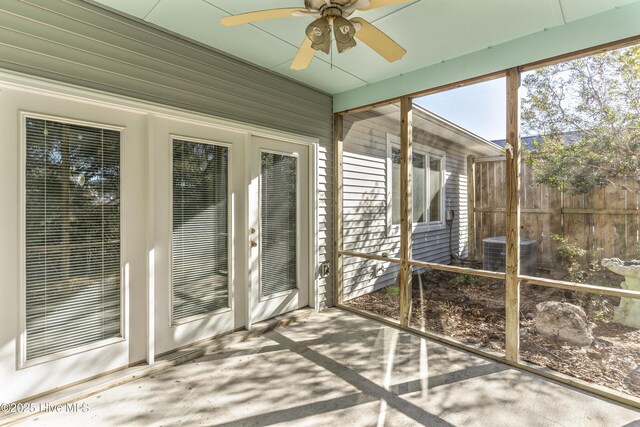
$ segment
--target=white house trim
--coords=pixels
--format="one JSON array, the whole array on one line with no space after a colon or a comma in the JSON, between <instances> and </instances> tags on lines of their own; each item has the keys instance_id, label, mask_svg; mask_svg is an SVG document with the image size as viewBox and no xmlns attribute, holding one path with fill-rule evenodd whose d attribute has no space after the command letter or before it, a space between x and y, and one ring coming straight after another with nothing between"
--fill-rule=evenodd
<instances>
[{"instance_id":1,"label":"white house trim","mask_svg":"<svg viewBox=\"0 0 640 427\"><path fill-rule=\"evenodd\" d=\"M446 191L445 187L446 177L446 153L441 150L421 144L420 145L413 143L413 152L420 154L425 156L426 164L426 196L430 196L430 167L429 163L432 155L440 158L441 165L440 200L440 215L441 221L433 222L429 221L429 197L426 198L427 207L426 212L427 217L425 222L417 223L413 223L413 228L414 232L418 233L444 229L446 226L444 218L445 213ZM400 148L400 138L396 135L387 133L386 160L386 214L387 236L399 236L399 224L393 224L392 215L392 205L393 201L392 188L392 148Z\"/></svg>"}]
</instances>

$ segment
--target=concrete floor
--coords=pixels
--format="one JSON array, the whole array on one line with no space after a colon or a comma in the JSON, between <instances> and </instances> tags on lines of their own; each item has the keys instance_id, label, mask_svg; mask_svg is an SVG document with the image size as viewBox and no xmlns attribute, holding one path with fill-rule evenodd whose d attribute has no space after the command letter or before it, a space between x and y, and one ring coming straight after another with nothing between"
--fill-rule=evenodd
<instances>
[{"instance_id":1,"label":"concrete floor","mask_svg":"<svg viewBox=\"0 0 640 427\"><path fill-rule=\"evenodd\" d=\"M50 413L25 421L22 425L55 426L86 425L206 425L377 426L425 425L432 426L640 426L640 412L509 367L431 342L346 312L332 309L303 321L232 346L225 350L109 390L79 402L88 411L72 413Z\"/></svg>"}]
</instances>

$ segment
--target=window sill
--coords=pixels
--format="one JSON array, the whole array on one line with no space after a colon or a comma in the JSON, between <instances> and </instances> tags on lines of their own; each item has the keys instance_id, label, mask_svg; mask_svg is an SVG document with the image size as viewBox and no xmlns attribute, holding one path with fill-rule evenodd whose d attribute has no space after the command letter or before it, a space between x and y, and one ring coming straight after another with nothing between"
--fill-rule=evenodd
<instances>
[{"instance_id":1,"label":"window sill","mask_svg":"<svg viewBox=\"0 0 640 427\"><path fill-rule=\"evenodd\" d=\"M431 224L422 224L418 226L418 230L424 228L425 230L423 231L438 231L446 229L446 225L443 223L435 223Z\"/></svg>"}]
</instances>

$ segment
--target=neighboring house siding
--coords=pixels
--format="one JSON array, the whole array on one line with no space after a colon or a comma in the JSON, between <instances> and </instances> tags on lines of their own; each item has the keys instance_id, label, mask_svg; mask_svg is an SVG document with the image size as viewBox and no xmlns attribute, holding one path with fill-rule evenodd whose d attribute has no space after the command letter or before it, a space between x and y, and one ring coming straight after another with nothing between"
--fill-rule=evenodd
<instances>
[{"instance_id":1,"label":"neighboring house siding","mask_svg":"<svg viewBox=\"0 0 640 427\"><path fill-rule=\"evenodd\" d=\"M332 98L328 95L212 50L79 0L19 1L0 1L0 68L153 102L218 117L319 138L319 223L320 263L329 258L331 244L328 231L331 227ZM321 307L331 300L329 278L320 280L319 298Z\"/></svg>"},{"instance_id":2,"label":"neighboring house siding","mask_svg":"<svg viewBox=\"0 0 640 427\"><path fill-rule=\"evenodd\" d=\"M398 257L400 242L397 232L388 233L387 214L387 192L389 191L387 177L387 134L399 136L400 123L391 116L379 116L367 112L345 116L344 127L344 250L378 254L386 252L392 257ZM428 151L429 147L446 153L445 209L454 209L456 213L452 233L452 249L455 254L467 255L467 192L466 161L467 153L463 147L416 127L414 122L413 137L413 148ZM344 264L344 299L348 300L394 283L398 270L398 265L347 257ZM449 229L445 227L437 230L413 232L413 259L448 264L450 260L449 245ZM373 274L375 263L385 270L378 278Z\"/></svg>"}]
</instances>

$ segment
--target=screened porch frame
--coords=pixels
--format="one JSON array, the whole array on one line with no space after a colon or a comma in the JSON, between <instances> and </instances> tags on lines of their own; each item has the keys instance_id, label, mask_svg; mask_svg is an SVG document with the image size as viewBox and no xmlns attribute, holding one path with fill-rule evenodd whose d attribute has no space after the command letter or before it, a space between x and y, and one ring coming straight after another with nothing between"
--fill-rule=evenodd
<instances>
[{"instance_id":1,"label":"screened porch frame","mask_svg":"<svg viewBox=\"0 0 640 427\"><path fill-rule=\"evenodd\" d=\"M518 91L520 87L522 73L544 67L640 43L640 35L629 38L504 70L343 111L334 114L334 231L334 256L333 301L336 306L443 343L588 391L640 409L640 399L533 364L520 359L520 284L536 285L595 294L640 299L640 292L558 280L539 278L520 274L520 174L521 156L519 140L520 132L520 109ZM506 185L506 273L501 273L419 261L411 259L412 213L412 175L411 171L412 147L412 99L487 81L497 78L506 78L506 168L504 177ZM343 119L346 115L400 102L401 199L400 218L400 255L396 257L344 250L343 239ZM440 334L422 331L410 326L412 299L411 267L423 267L443 271L505 280L505 356ZM352 307L343 302L343 257L351 257L388 262L400 265L399 280L399 322L389 318ZM468 230L470 238L474 231L471 225ZM468 167L473 167L473 163L468 163Z\"/></svg>"}]
</instances>

